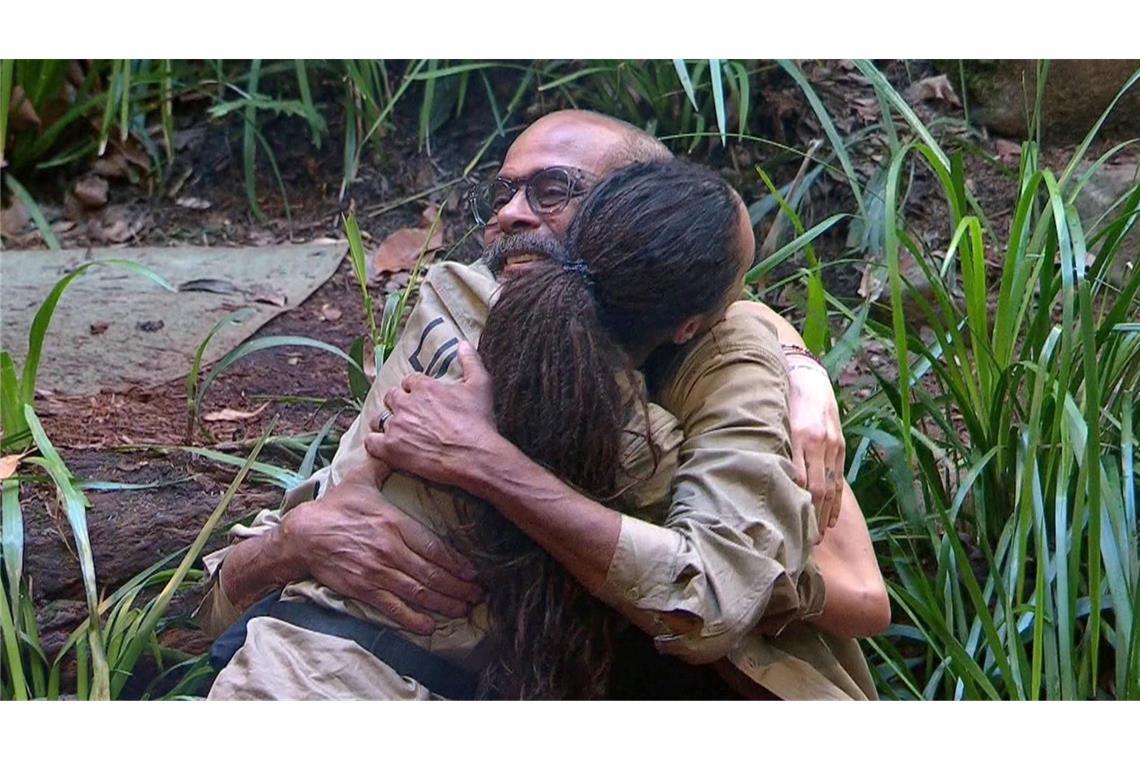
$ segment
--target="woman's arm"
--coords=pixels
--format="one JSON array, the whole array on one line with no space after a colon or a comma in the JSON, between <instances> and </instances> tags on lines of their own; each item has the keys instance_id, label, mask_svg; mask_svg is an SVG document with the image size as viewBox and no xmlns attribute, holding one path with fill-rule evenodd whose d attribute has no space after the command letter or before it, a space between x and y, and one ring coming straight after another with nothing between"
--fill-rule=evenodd
<instances>
[{"instance_id":1,"label":"woman's arm","mask_svg":"<svg viewBox=\"0 0 1140 760\"><path fill-rule=\"evenodd\" d=\"M813 557L823 576L826 594L823 610L812 622L821 629L836 636L857 638L874 636L883 632L890 623L891 611L887 590L877 563L867 526L859 505L849 486L844 483L842 508L836 525L813 550Z\"/></svg>"},{"instance_id":2,"label":"woman's arm","mask_svg":"<svg viewBox=\"0 0 1140 760\"><path fill-rule=\"evenodd\" d=\"M789 351L789 347L806 348L803 338L790 323L762 302L743 301L733 305L735 311L755 314L772 326L784 351L788 374L788 413L791 436L791 455L796 482L811 493L821 534L834 526L842 505L843 468L845 459L845 444L840 421L838 405L829 376L821 365L801 353Z\"/></svg>"}]
</instances>

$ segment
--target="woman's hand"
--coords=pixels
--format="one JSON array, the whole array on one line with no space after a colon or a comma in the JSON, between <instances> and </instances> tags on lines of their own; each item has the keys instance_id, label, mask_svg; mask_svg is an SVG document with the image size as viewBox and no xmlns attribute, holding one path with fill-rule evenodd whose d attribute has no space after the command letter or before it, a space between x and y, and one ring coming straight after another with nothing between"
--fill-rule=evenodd
<instances>
[{"instance_id":1,"label":"woman's hand","mask_svg":"<svg viewBox=\"0 0 1140 760\"><path fill-rule=\"evenodd\" d=\"M789 416L791 431L792 459L798 484L810 491L817 515L820 535L835 525L839 515L843 491L845 456L845 442L839 418L839 409L830 380L824 368L810 358L796 354L786 355L789 368Z\"/></svg>"}]
</instances>

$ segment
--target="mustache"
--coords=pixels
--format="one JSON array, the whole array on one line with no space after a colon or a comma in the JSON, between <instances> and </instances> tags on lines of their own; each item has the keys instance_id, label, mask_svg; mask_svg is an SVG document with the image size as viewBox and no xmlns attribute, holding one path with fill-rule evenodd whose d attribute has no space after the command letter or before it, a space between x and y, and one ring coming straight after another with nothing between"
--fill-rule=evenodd
<instances>
[{"instance_id":1,"label":"mustache","mask_svg":"<svg viewBox=\"0 0 1140 760\"><path fill-rule=\"evenodd\" d=\"M509 257L516 254L541 254L552 260L561 262L567 260L566 247L559 241L532 231L528 231L501 236L486 248L482 257L485 263L494 275L500 275Z\"/></svg>"}]
</instances>

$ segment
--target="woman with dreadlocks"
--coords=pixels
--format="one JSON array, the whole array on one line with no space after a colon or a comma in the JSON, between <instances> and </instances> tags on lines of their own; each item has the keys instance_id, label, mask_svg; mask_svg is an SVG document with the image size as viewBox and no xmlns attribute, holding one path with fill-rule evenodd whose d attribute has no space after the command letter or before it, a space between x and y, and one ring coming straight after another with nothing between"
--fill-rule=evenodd
<instances>
[{"instance_id":1,"label":"woman with dreadlocks","mask_svg":"<svg viewBox=\"0 0 1140 760\"><path fill-rule=\"evenodd\" d=\"M422 287L420 304L410 318L402 345L386 362L371 393L382 395L413 374L455 377L456 343L478 337L479 355L490 373L494 417L500 433L534 460L593 500L650 524L664 524L682 436L677 419L649 401L639 367L670 362L670 350L714 326L742 291L743 278L754 254L748 214L737 194L717 175L682 161L628 166L603 179L582 202L562 246L524 238L518 250L503 250L504 284L488 314L470 308L498 284L468 267L446 264L432 268ZM652 612L652 599L600 599L521 530L488 505L453 489L387 470L360 451L337 487L369 487L382 480L384 496L473 559L487 599L468 618L437 618L434 632L424 635L401 629L380 611L338 596L314 580L290 584L269 614L250 620L244 645L216 681L211 697L346 696L401 698L485 696L503 698L597 698L613 694L610 675L619 635L631 620L654 637L699 618L699 610L674 616ZM732 557L733 571L765 588L743 599L716 598L719 568L708 568L705 591L692 591L693 606L719 605L740 631L752 630L767 612L794 613L797 595L811 597L810 573L781 547L718 522L717 516L689 515ZM810 543L812 512L809 494L790 485L778 493L799 546ZM371 622L390 634L359 633L331 616ZM771 591L778 573L790 591L782 597ZM775 407L773 426L787 425ZM679 569L690 579L703 568ZM682 551L688 565L702 561ZM764 522L748 516L748 527Z\"/></svg>"},{"instance_id":2,"label":"woman with dreadlocks","mask_svg":"<svg viewBox=\"0 0 1140 760\"><path fill-rule=\"evenodd\" d=\"M663 475L669 468L659 461L638 462L639 457L660 458L662 449L647 426L651 418L642 381L635 371L658 348L685 342L722 317L729 304L741 296L744 275L752 260L749 218L736 193L714 173L680 161L634 165L601 182L583 202L568 232L563 255L550 250L508 281L490 312L478 349L492 379L495 420L501 433L535 461L592 498L623 512L635 511L645 486L629 468ZM616 631L624 622L518 528L491 509L469 522L473 529L461 551L478 562L487 596L491 661L482 674L484 691L509 698L597 697L606 695Z\"/></svg>"}]
</instances>

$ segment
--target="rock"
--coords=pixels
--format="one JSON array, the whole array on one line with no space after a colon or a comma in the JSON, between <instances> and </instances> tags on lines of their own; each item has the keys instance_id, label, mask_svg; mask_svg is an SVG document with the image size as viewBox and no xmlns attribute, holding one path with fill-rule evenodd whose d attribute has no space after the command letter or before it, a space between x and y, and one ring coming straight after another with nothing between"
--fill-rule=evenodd
<instances>
[{"instance_id":1,"label":"rock","mask_svg":"<svg viewBox=\"0 0 1140 760\"><path fill-rule=\"evenodd\" d=\"M1087 240L1107 223L1113 222L1119 215L1119 208L1097 225L1102 216L1109 212L1113 205L1140 182L1140 163L1133 161L1116 164L1107 164L1091 177L1075 200L1075 205L1082 222ZM1125 278L1140 259L1140 225L1136 225L1121 242L1110 276L1114 283L1121 285ZM1092 163L1085 163L1074 176L1080 177Z\"/></svg>"},{"instance_id":2,"label":"rock","mask_svg":"<svg viewBox=\"0 0 1140 760\"><path fill-rule=\"evenodd\" d=\"M1047 74L1043 108L1043 141L1058 144L1080 141L1128 79L1140 66L1140 60L1052 60ZM1035 100L1037 62L1033 60L967 60L962 62L965 75L966 104L971 120L1003 136L1021 138L1027 137L1027 113L1031 112ZM1136 84L1122 97L1104 126L1105 132L1127 138L1140 136L1140 84ZM960 81L958 61L942 61L938 63L955 85Z\"/></svg>"}]
</instances>

